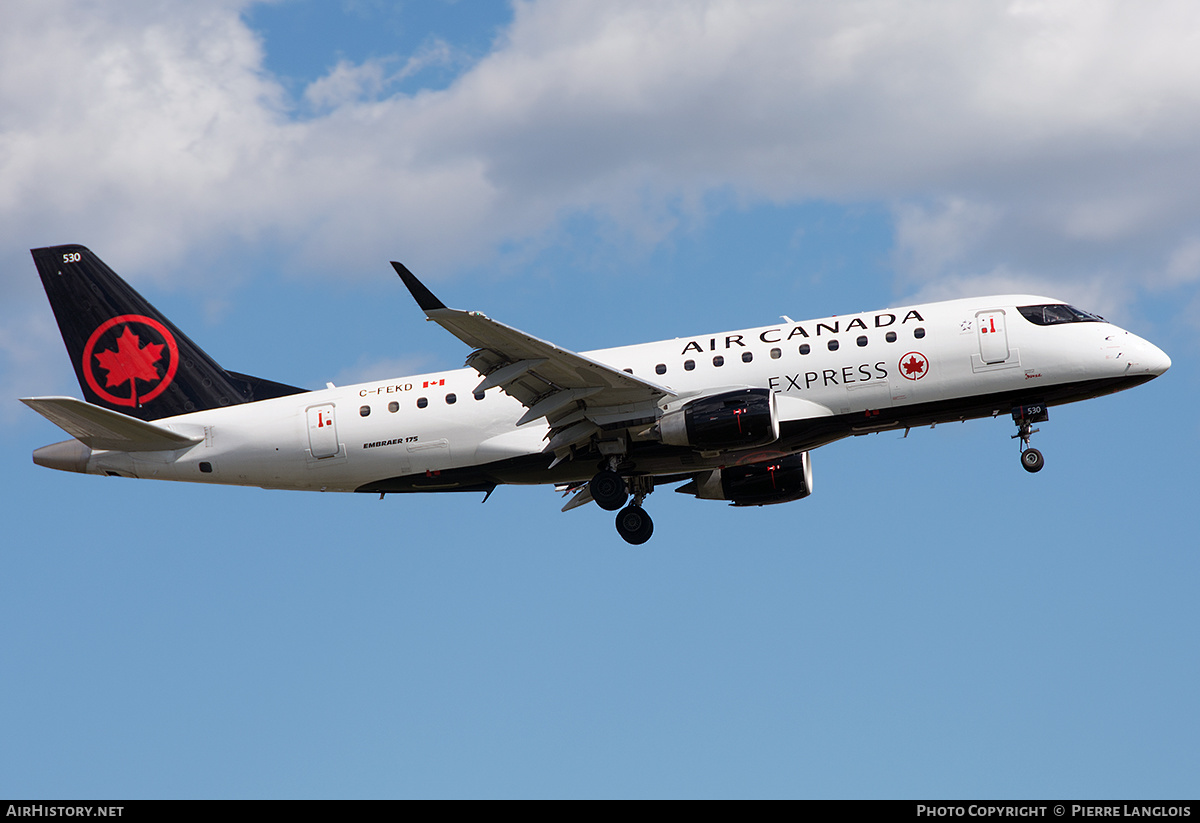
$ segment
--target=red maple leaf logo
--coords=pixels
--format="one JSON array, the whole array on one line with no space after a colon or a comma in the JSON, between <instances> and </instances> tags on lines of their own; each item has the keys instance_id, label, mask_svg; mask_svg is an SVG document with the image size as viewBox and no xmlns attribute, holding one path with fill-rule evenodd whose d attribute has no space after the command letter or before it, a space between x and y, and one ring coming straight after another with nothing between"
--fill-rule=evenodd
<instances>
[{"instance_id":1,"label":"red maple leaf logo","mask_svg":"<svg viewBox=\"0 0 1200 823\"><path fill-rule=\"evenodd\" d=\"M106 387L111 388L128 382L130 386L132 405L137 405L137 392L136 379L154 383L160 380L160 374L155 366L162 358L163 345L151 343L142 346L140 339L127 325L122 335L117 339L117 351L102 351L95 355L100 368L107 370Z\"/></svg>"},{"instance_id":2,"label":"red maple leaf logo","mask_svg":"<svg viewBox=\"0 0 1200 823\"><path fill-rule=\"evenodd\" d=\"M906 354L901 358L900 365L903 377L910 380L918 380L927 374L928 367L928 361L923 354L916 352L911 352Z\"/></svg>"}]
</instances>

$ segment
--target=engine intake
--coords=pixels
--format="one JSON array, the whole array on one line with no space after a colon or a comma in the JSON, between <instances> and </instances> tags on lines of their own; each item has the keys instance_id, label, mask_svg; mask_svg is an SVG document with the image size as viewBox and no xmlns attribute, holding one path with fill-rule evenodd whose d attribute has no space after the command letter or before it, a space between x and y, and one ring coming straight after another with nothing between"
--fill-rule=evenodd
<instances>
[{"instance_id":1,"label":"engine intake","mask_svg":"<svg viewBox=\"0 0 1200 823\"><path fill-rule=\"evenodd\" d=\"M694 494L697 498L727 500L735 506L757 506L788 502L806 497L812 492L812 469L808 451L776 459L740 466L728 466L697 474L691 481L675 490L681 493Z\"/></svg>"},{"instance_id":2,"label":"engine intake","mask_svg":"<svg viewBox=\"0 0 1200 823\"><path fill-rule=\"evenodd\" d=\"M664 414L659 421L659 430L663 442L672 445L708 450L742 449L768 445L779 438L780 427L775 395L771 390L763 388L750 388L731 391L691 401L679 409Z\"/></svg>"}]
</instances>

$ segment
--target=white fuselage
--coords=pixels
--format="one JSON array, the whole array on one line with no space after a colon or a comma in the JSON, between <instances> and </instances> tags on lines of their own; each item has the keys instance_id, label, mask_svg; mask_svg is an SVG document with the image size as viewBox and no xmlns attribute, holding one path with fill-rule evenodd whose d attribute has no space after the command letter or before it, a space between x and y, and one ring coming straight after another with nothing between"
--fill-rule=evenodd
<instances>
[{"instance_id":1,"label":"white fuselage","mask_svg":"<svg viewBox=\"0 0 1200 823\"><path fill-rule=\"evenodd\" d=\"M1007 296L943 302L585 352L587 357L668 388L681 397L747 386L774 390L785 432L776 452L808 448L865 430L1004 413L1029 397L1059 404L1117 390L1164 372L1171 361L1149 342L1103 321L1037 326L1018 314L1015 306L1055 302L1039 296ZM594 462L566 461L549 471L552 454L544 454L548 429L545 418L517 427L525 407L496 388L474 397L481 375L467 368L327 389L156 420L158 424L203 441L175 451L140 452L92 451L84 469L91 473L302 490L356 491L390 478L420 477L422 490L437 490L442 472L493 466L496 482L559 482L588 479L597 471ZM655 444L639 457L636 444L629 457L647 474L674 474L722 464L729 457ZM820 435L805 436L806 426L819 422ZM509 475L505 466L523 466Z\"/></svg>"}]
</instances>

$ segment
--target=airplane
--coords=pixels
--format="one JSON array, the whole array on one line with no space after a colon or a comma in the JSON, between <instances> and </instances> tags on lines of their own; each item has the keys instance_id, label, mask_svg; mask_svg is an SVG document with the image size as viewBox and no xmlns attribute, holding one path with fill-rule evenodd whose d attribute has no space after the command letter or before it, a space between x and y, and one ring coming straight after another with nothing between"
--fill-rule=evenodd
<instances>
[{"instance_id":1,"label":"airplane","mask_svg":"<svg viewBox=\"0 0 1200 823\"><path fill-rule=\"evenodd\" d=\"M101 475L302 490L369 493L484 492L484 501L501 484L553 484L568 497L563 512L593 502L616 515L617 532L630 544L646 543L654 529L643 503L655 487L679 483L675 491L740 507L799 501L813 492L811 451L849 436L1009 414L1017 428L1021 464L1028 473L1042 470L1045 458L1029 441L1052 407L1138 386L1168 371L1171 359L1155 345L1092 314L1055 299L1029 295L1004 295L930 303L796 322L785 316L770 326L576 353L471 311L448 308L400 262L391 264L425 315L471 347L464 368L312 391L223 369L84 245L65 245L31 250L85 399L52 396L21 399L73 438L34 450L33 463L53 469Z\"/></svg>"}]
</instances>

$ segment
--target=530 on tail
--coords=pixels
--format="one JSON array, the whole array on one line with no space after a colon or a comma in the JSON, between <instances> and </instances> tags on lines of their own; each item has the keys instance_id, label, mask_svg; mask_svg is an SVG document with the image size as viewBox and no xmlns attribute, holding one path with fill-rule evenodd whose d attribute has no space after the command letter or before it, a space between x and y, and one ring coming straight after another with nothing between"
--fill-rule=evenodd
<instances>
[{"instance_id":1,"label":"530 on tail","mask_svg":"<svg viewBox=\"0 0 1200 823\"><path fill-rule=\"evenodd\" d=\"M1028 442L1050 407L1131 388L1166 372L1171 361L1159 348L1095 315L1044 296L1008 295L948 301L731 331L582 353L569 351L474 312L449 309L400 263L392 264L424 313L470 347L466 368L312 391L225 370L85 247L72 244L31 251L86 400L58 396L22 399L73 438L35 450L33 462L50 468L103 475L304 490L380 493L491 491L499 484L553 484L572 494L563 511L591 502L617 512L617 530L628 543L645 543L654 528L643 502L657 485L682 483L675 491L746 507L799 500L812 492L811 450L850 435L1011 414L1026 471L1039 472L1045 460Z\"/></svg>"}]
</instances>

